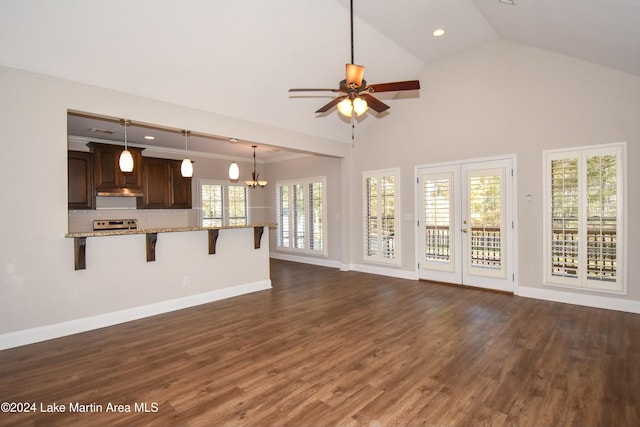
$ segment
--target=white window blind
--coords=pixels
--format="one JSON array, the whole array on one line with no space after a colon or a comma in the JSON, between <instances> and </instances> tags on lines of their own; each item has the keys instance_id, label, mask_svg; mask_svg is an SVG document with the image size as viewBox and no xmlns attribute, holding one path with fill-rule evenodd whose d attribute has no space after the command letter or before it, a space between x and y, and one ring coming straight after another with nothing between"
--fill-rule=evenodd
<instances>
[{"instance_id":1,"label":"white window blind","mask_svg":"<svg viewBox=\"0 0 640 427\"><path fill-rule=\"evenodd\" d=\"M228 215L228 225L235 226L247 225L248 213L248 201L247 192L248 190L246 186L234 185L229 185L227 188L229 212Z\"/></svg>"},{"instance_id":2,"label":"white window blind","mask_svg":"<svg viewBox=\"0 0 640 427\"><path fill-rule=\"evenodd\" d=\"M399 184L399 169L390 169L378 171L367 172L363 173L363 185L364 243L364 260L396 265L400 265L399 248L399 223L396 213L396 208L398 204Z\"/></svg>"},{"instance_id":3,"label":"white window blind","mask_svg":"<svg viewBox=\"0 0 640 427\"><path fill-rule=\"evenodd\" d=\"M249 223L248 206L248 191L246 186L232 185L222 182L210 180L199 180L200 194L200 201L201 225L218 227L227 225L234 226L245 225Z\"/></svg>"},{"instance_id":4,"label":"white window blind","mask_svg":"<svg viewBox=\"0 0 640 427\"><path fill-rule=\"evenodd\" d=\"M223 187L221 184L201 183L200 187L201 201L201 222L202 226L223 226Z\"/></svg>"},{"instance_id":5,"label":"white window blind","mask_svg":"<svg viewBox=\"0 0 640 427\"><path fill-rule=\"evenodd\" d=\"M424 182L423 195L425 239L424 252L424 257L426 261L442 262L450 262L451 258L451 211L451 177L447 174L442 174L442 176L434 176L425 178Z\"/></svg>"},{"instance_id":6,"label":"white window blind","mask_svg":"<svg viewBox=\"0 0 640 427\"><path fill-rule=\"evenodd\" d=\"M625 257L624 251L624 184L623 161L624 143L567 151L545 152L545 187L546 193L545 220L545 267L547 283L614 292L625 292L623 261Z\"/></svg>"},{"instance_id":7,"label":"white window blind","mask_svg":"<svg viewBox=\"0 0 640 427\"><path fill-rule=\"evenodd\" d=\"M326 216L326 177L319 177L300 180L276 183L277 211L278 226L276 243L279 249L326 255L326 249L327 229L324 223Z\"/></svg>"},{"instance_id":8,"label":"white window blind","mask_svg":"<svg viewBox=\"0 0 640 427\"><path fill-rule=\"evenodd\" d=\"M289 217L289 187L285 185L277 187L277 214L278 218L277 241L277 247L290 248L290 243L289 232L290 228Z\"/></svg>"}]
</instances>

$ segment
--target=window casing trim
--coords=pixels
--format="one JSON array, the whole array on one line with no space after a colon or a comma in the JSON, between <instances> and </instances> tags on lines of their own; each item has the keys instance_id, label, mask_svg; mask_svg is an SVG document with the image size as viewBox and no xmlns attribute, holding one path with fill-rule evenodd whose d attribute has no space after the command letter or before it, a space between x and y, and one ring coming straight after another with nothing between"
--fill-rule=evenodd
<instances>
[{"instance_id":1,"label":"window casing trim","mask_svg":"<svg viewBox=\"0 0 640 427\"><path fill-rule=\"evenodd\" d=\"M229 193L228 188L232 186L245 187L245 192L246 198L245 202L246 216L246 224L250 224L251 220L250 215L251 215L250 202L250 193L244 185L232 183L228 181L215 179L208 179L202 178L197 181L198 189L198 205L196 208L198 211L198 223L202 225L203 220L202 197L202 189L203 185L218 185L222 187L222 222L223 226L228 226L230 223L230 212Z\"/></svg>"},{"instance_id":2,"label":"window casing trim","mask_svg":"<svg viewBox=\"0 0 640 427\"><path fill-rule=\"evenodd\" d=\"M361 217L363 222L362 225L362 252L363 261L367 263L395 266L402 266L401 253L401 222L399 216L399 208L401 204L400 168L390 168L384 169L362 172L362 181L361 185L362 191L362 208ZM371 178L379 179L393 175L394 181L393 201L394 211L393 225L394 235L393 239L394 251L394 258L387 258L382 256L380 250L376 256L368 255L369 250L367 229L368 217L368 210L369 202L367 192L367 180Z\"/></svg>"},{"instance_id":3,"label":"window casing trim","mask_svg":"<svg viewBox=\"0 0 640 427\"><path fill-rule=\"evenodd\" d=\"M627 294L627 261L628 257L627 240L627 193L628 189L626 151L626 142L587 146L573 147L543 151L543 284L548 286L625 295ZM617 168L616 179L617 208L616 213L616 280L611 282L594 280L589 280L586 276L586 269L579 267L579 271L583 273L583 277L573 278L556 276L552 275L551 260L552 208L551 175L551 164L553 160L577 158L578 164L578 215L579 223L578 236L579 242L586 242L587 198L587 174L585 166L587 158L601 155L615 155ZM586 245L579 244L579 265L586 266Z\"/></svg>"},{"instance_id":4,"label":"window casing trim","mask_svg":"<svg viewBox=\"0 0 640 427\"><path fill-rule=\"evenodd\" d=\"M315 256L328 257L327 185L327 180L326 176L278 181L275 184L276 216L276 243L275 248L277 252L310 255ZM298 248L291 246L281 246L280 239L282 231L280 190L283 186L288 188L288 202L287 215L289 228L288 229L288 238L291 243L294 238L294 222L293 217L294 212L293 199L294 195L293 188L300 185L304 188L304 215L305 219L304 248ZM309 220L310 206L310 200L311 196L309 186L316 183L320 183L322 187L322 196L321 200L322 206L321 214L322 228L322 250L310 249L311 243L311 225Z\"/></svg>"}]
</instances>

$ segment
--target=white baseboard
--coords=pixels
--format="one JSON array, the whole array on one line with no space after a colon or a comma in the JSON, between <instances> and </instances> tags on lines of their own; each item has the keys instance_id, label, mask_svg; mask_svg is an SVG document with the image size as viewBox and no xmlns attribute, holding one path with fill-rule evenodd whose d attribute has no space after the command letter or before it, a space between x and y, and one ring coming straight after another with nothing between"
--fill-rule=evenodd
<instances>
[{"instance_id":1,"label":"white baseboard","mask_svg":"<svg viewBox=\"0 0 640 427\"><path fill-rule=\"evenodd\" d=\"M311 257L281 253L271 252L270 255L271 258L282 260L302 263L334 268L340 268L340 262L338 261L330 260L325 258Z\"/></svg>"},{"instance_id":2,"label":"white baseboard","mask_svg":"<svg viewBox=\"0 0 640 427\"><path fill-rule=\"evenodd\" d=\"M616 298L605 296L597 296L585 294L573 293L564 291L530 287L518 286L515 293L518 296L577 305L634 313L640 314L640 301Z\"/></svg>"},{"instance_id":3,"label":"white baseboard","mask_svg":"<svg viewBox=\"0 0 640 427\"><path fill-rule=\"evenodd\" d=\"M379 266L368 265L364 264L349 264L350 270L379 275L412 280L418 280L418 275L416 271L410 271L391 268ZM342 265L342 267L346 267L346 265Z\"/></svg>"},{"instance_id":4,"label":"white baseboard","mask_svg":"<svg viewBox=\"0 0 640 427\"><path fill-rule=\"evenodd\" d=\"M40 327L12 332L0 335L0 350L16 347L101 328L156 315L200 305L241 295L263 290L271 289L271 279L259 281L188 296L132 308Z\"/></svg>"}]
</instances>

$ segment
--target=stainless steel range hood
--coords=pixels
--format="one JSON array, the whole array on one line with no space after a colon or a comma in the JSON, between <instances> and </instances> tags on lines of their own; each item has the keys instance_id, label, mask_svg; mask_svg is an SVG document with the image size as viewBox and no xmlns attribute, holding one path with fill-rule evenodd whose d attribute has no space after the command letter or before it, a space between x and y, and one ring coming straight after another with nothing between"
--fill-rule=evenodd
<instances>
[{"instance_id":1,"label":"stainless steel range hood","mask_svg":"<svg viewBox=\"0 0 640 427\"><path fill-rule=\"evenodd\" d=\"M142 191L134 191L128 188L119 188L111 190L100 190L96 191L96 196L107 197L141 197L144 195Z\"/></svg>"}]
</instances>

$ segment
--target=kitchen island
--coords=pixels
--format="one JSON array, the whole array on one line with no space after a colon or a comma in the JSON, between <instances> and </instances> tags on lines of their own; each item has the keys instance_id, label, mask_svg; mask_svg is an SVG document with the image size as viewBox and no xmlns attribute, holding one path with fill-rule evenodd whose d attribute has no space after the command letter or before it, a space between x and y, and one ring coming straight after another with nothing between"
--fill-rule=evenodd
<instances>
[{"instance_id":1,"label":"kitchen island","mask_svg":"<svg viewBox=\"0 0 640 427\"><path fill-rule=\"evenodd\" d=\"M219 230L242 229L253 228L254 232L254 249L259 249L261 246L261 240L265 227L274 227L276 224L268 223L260 223L235 226L203 227L204 226L137 229L99 230L80 232L70 232L65 234L65 237L74 239L74 262L75 270L82 270L86 269L86 239L89 237L95 237L129 235L144 234L146 237L146 252L147 262L155 261L155 254L157 241L159 233L191 232L207 231L208 235L208 246L209 254L216 254L216 245L219 235Z\"/></svg>"}]
</instances>

